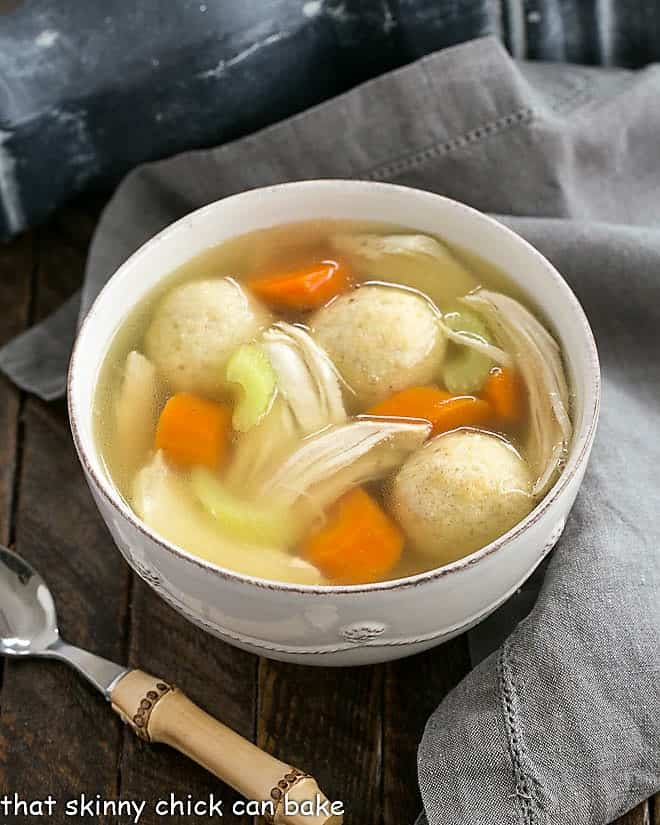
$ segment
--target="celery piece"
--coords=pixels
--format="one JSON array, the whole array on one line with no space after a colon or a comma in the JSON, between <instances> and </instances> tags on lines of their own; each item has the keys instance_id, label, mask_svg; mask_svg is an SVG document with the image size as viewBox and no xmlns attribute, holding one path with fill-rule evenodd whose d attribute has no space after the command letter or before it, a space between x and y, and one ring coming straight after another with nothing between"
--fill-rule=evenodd
<instances>
[{"instance_id":1,"label":"celery piece","mask_svg":"<svg viewBox=\"0 0 660 825\"><path fill-rule=\"evenodd\" d=\"M240 386L240 393L235 404L232 420L233 428L240 432L245 432L256 426L269 410L276 390L277 377L267 356L258 344L244 344L237 348L229 359L226 369L226 381Z\"/></svg>"},{"instance_id":2,"label":"celery piece","mask_svg":"<svg viewBox=\"0 0 660 825\"><path fill-rule=\"evenodd\" d=\"M222 483L207 469L198 467L191 471L191 481L193 492L206 510L216 519L221 530L233 538L247 543L275 547L286 547L294 541L294 529L285 510L271 508L267 505L259 506L240 498L228 491Z\"/></svg>"},{"instance_id":3,"label":"celery piece","mask_svg":"<svg viewBox=\"0 0 660 825\"><path fill-rule=\"evenodd\" d=\"M452 344L443 368L443 380L448 391L453 394L465 394L478 392L483 386L493 363L489 357L469 347L458 344ZM461 309L447 313L443 317L444 324L454 331L468 334L492 345L493 340L486 326L478 315L468 310Z\"/></svg>"}]
</instances>

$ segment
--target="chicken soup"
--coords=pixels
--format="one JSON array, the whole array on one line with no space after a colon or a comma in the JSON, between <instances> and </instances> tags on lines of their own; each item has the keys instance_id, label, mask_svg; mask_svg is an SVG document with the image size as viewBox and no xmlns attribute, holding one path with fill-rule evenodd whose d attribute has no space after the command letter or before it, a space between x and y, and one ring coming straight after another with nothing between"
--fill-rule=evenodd
<instances>
[{"instance_id":1,"label":"chicken soup","mask_svg":"<svg viewBox=\"0 0 660 825\"><path fill-rule=\"evenodd\" d=\"M523 519L550 488L562 466L571 437L570 398L559 345L504 274L474 256L448 246L442 239L387 226L322 220L257 231L212 248L180 268L141 303L119 330L104 361L96 393L95 414L98 445L110 477L133 510L154 532L192 554L233 571L272 580L311 584L364 584L414 574L456 561L493 541Z\"/></svg>"}]
</instances>

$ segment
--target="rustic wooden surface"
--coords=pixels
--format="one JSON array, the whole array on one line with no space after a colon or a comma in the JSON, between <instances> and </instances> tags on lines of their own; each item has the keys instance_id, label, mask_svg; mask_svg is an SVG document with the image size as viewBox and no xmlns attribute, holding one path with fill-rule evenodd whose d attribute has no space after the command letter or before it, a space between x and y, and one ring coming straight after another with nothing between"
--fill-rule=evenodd
<instances>
[{"instance_id":1,"label":"rustic wooden surface","mask_svg":"<svg viewBox=\"0 0 660 825\"><path fill-rule=\"evenodd\" d=\"M0 542L11 545L45 574L60 608L62 633L72 641L118 661L125 661L177 683L206 710L280 757L311 770L329 797L345 800L347 825L412 825L421 806L415 780L416 749L426 718L442 696L466 674L469 662L465 638L459 638L434 651L384 666L344 670L306 668L260 660L210 637L180 618L127 570L97 514L74 455L64 403L47 404L24 396L0 378ZM173 792L179 799L221 797L228 808L235 795L197 766L165 748L147 747L121 726L100 697L64 666L34 662L0 662L0 793L16 793L27 799L44 798L49 792L62 801L82 793L151 802L140 822L150 825L166 821L153 814L153 804ZM0 344L49 312L76 289L82 277L87 247L101 204L89 199L64 209L46 226L0 248ZM625 815L617 825L660 825L659 798ZM226 811L223 821L229 825L255 823L252 816L236 817ZM171 823L206 822L206 817L169 817ZM76 821L118 824L110 816ZM50 821L58 824L72 821L60 811ZM15 817L6 822L36 822L44 819Z\"/></svg>"}]
</instances>

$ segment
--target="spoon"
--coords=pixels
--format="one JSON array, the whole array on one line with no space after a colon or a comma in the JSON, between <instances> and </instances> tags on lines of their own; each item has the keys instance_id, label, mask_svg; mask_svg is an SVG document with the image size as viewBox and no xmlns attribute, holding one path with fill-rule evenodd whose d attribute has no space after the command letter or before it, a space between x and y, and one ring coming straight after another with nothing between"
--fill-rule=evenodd
<instances>
[{"instance_id":1,"label":"spoon","mask_svg":"<svg viewBox=\"0 0 660 825\"><path fill-rule=\"evenodd\" d=\"M44 580L26 561L0 545L0 655L8 657L35 657L60 660L72 666L102 694L122 720L144 741L168 744L200 764L249 799L269 803L263 808L267 825L340 825L344 818L335 812L311 776L267 754L201 710L173 685L138 670L128 669L63 641L59 634L54 600Z\"/></svg>"}]
</instances>

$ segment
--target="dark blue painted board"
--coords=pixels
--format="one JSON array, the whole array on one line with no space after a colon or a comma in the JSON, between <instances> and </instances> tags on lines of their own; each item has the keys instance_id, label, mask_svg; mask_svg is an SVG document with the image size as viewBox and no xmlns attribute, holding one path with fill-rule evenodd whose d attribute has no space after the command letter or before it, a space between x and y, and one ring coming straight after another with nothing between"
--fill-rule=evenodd
<instances>
[{"instance_id":1,"label":"dark blue painted board","mask_svg":"<svg viewBox=\"0 0 660 825\"><path fill-rule=\"evenodd\" d=\"M485 34L500 36L515 56L594 63L642 64L655 58L660 50L660 16L653 0L618 3L593 0L141 0L0 0L0 239L42 219L70 195L92 185L109 186L137 163L194 147L208 146L236 138L341 92L362 81L435 50Z\"/></svg>"}]
</instances>

